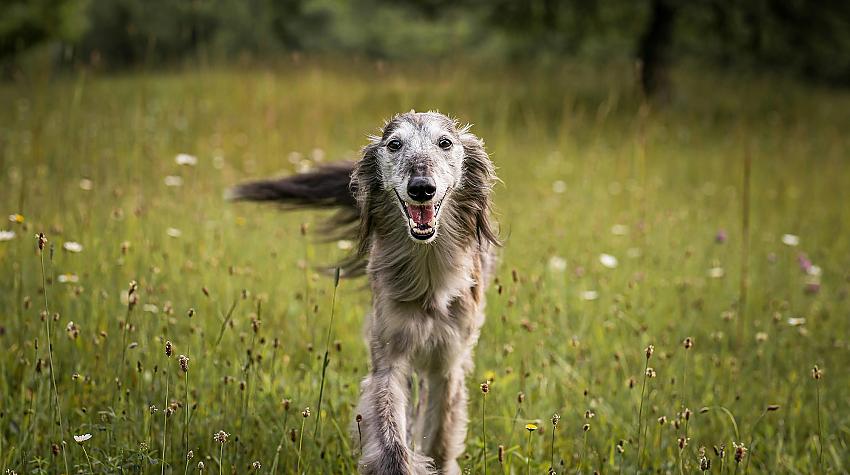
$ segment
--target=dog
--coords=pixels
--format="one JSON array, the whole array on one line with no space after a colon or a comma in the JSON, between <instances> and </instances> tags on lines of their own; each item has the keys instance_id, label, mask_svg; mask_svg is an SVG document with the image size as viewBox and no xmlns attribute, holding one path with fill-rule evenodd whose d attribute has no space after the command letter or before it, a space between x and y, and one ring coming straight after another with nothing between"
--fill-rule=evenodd
<instances>
[{"instance_id":1,"label":"dog","mask_svg":"<svg viewBox=\"0 0 850 475\"><path fill-rule=\"evenodd\" d=\"M343 276L368 275L372 296L372 308L367 320L366 336L371 356L371 371L362 383L359 407L362 453L358 465L362 474L460 474L457 458L463 452L468 418L465 378L473 366L472 354L484 320L485 292L494 270L497 248L501 245L492 215L491 192L498 177L482 141L470 132L470 128L438 112L411 112L399 114L386 122L379 136L370 136L358 162L327 165L317 170L280 179L250 182L234 187L231 199L280 203L285 207L338 209L328 222L337 237L357 240L351 256L340 263ZM410 401L414 371L421 382L418 401Z\"/></svg>"}]
</instances>

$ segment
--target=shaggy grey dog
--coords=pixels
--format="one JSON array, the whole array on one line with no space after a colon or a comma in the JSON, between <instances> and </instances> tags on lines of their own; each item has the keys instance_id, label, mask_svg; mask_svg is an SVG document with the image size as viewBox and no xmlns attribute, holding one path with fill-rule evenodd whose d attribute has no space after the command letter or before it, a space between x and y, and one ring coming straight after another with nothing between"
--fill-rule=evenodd
<instances>
[{"instance_id":1,"label":"shaggy grey dog","mask_svg":"<svg viewBox=\"0 0 850 475\"><path fill-rule=\"evenodd\" d=\"M491 275L498 238L492 222L490 195L496 176L482 141L449 117L435 112L411 112L397 115L385 125L380 136L373 136L358 162L328 166L313 172L276 180L245 183L233 189L233 198L241 200L272 201L295 207L335 208L339 210L330 222L334 229L346 231L359 242L353 255L341 264L345 276L367 273L372 289L372 311L367 323L367 337L371 355L371 372L363 381L358 413L362 415L363 452L358 466L363 474L390 474L461 473L456 458L463 452L467 421L467 393L464 376L472 369L472 352L484 320L485 290ZM413 371L420 375L420 400L410 401Z\"/></svg>"}]
</instances>

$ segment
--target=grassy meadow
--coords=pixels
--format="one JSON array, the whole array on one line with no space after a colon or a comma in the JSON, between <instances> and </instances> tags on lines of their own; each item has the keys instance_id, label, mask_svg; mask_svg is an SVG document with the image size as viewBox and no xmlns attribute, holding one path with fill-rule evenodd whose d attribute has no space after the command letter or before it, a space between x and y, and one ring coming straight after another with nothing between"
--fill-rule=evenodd
<instances>
[{"instance_id":1,"label":"grassy meadow","mask_svg":"<svg viewBox=\"0 0 850 475\"><path fill-rule=\"evenodd\" d=\"M0 470L4 473L269 473L354 474L358 452L354 408L368 359L360 328L370 302L365 280L341 280L332 310L334 282L319 269L345 254L348 242L321 243L321 213L281 213L272 207L224 202L224 190L242 179L294 173L322 161L352 158L384 119L399 111L437 109L473 123L499 169L496 205L505 243L497 282L488 293L488 313L470 377L469 432L461 466L469 473L582 473L847 473L850 469L850 154L850 93L802 86L784 79L681 70L675 74L676 96L665 108L641 106L629 65L495 68L443 64L429 67L300 61L267 68L233 68L56 77L40 75L0 86L0 346ZM321 411L317 410L325 350L329 350ZM178 153L197 157L197 164L177 164ZM48 239L41 253L35 235L41 231ZM492 379L487 395L479 387Z\"/></svg>"}]
</instances>

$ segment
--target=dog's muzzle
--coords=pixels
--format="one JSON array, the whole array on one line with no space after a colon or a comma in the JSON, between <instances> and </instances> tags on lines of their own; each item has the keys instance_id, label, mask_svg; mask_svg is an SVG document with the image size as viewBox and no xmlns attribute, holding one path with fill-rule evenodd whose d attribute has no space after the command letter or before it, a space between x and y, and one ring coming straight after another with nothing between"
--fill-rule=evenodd
<instances>
[{"instance_id":1,"label":"dog's muzzle","mask_svg":"<svg viewBox=\"0 0 850 475\"><path fill-rule=\"evenodd\" d=\"M415 240L426 241L430 239L436 234L441 206L445 197L438 202L434 202L422 204L415 204L409 203L403 200L396 190L396 195L403 210L406 216L411 235Z\"/></svg>"}]
</instances>

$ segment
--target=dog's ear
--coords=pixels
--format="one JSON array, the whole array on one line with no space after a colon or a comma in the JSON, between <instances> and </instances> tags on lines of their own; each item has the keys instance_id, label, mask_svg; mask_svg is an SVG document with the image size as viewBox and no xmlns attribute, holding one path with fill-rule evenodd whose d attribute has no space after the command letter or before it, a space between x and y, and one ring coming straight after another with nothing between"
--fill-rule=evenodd
<instances>
[{"instance_id":1,"label":"dog's ear","mask_svg":"<svg viewBox=\"0 0 850 475\"><path fill-rule=\"evenodd\" d=\"M375 198L380 193L381 175L377 154L379 143L373 142L363 148L361 159L355 164L350 183L352 193L355 197L360 214L360 226L358 234L358 241L357 254L361 259L365 259L369 252L371 244L371 236L375 222L374 217L376 202Z\"/></svg>"},{"instance_id":2,"label":"dog's ear","mask_svg":"<svg viewBox=\"0 0 850 475\"><path fill-rule=\"evenodd\" d=\"M491 210L490 194L497 179L495 168L486 151L483 140L468 131L468 126L460 130L460 137L464 152L462 187L460 191L463 196L462 202L475 219L474 223L475 231L479 240L485 240L499 247L501 243L490 216Z\"/></svg>"}]
</instances>

